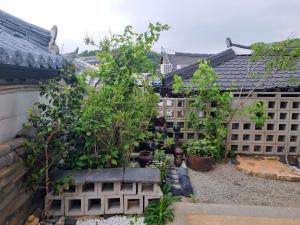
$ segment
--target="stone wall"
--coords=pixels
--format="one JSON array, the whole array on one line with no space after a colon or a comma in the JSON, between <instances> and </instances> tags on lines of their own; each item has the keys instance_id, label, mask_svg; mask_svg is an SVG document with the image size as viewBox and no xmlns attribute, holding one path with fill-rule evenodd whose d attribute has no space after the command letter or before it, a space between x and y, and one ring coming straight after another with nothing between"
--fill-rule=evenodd
<instances>
[{"instance_id":1,"label":"stone wall","mask_svg":"<svg viewBox=\"0 0 300 225\"><path fill-rule=\"evenodd\" d=\"M10 141L0 145L0 224L7 225L19 225L24 224L24 222L28 216L34 209L35 207L33 203L33 194L30 192L26 192L23 186L22 180L26 171L23 162L22 157L24 154L24 149L22 148L22 144L25 139L23 138L17 138Z\"/></svg>"},{"instance_id":2,"label":"stone wall","mask_svg":"<svg viewBox=\"0 0 300 225\"><path fill-rule=\"evenodd\" d=\"M34 103L40 100L38 89L38 85L31 85L28 84L24 85L0 85L0 143L8 141L15 138L16 134L22 127L27 118L28 114L28 109L32 107Z\"/></svg>"}]
</instances>

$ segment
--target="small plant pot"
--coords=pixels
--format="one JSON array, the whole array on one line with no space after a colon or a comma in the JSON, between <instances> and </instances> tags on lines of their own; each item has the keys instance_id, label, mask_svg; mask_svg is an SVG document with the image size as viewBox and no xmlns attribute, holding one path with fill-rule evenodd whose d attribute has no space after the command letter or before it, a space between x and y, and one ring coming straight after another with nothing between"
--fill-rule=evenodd
<instances>
[{"instance_id":1,"label":"small plant pot","mask_svg":"<svg viewBox=\"0 0 300 225\"><path fill-rule=\"evenodd\" d=\"M187 163L188 167L194 170L204 172L210 171L212 168L213 161L213 157L212 156L208 157L196 156L189 154L187 154Z\"/></svg>"},{"instance_id":2,"label":"small plant pot","mask_svg":"<svg viewBox=\"0 0 300 225\"><path fill-rule=\"evenodd\" d=\"M138 157L137 160L139 163L141 167L145 167L149 162L153 160L153 156L152 152L144 150L145 151L142 151L140 152Z\"/></svg>"}]
</instances>

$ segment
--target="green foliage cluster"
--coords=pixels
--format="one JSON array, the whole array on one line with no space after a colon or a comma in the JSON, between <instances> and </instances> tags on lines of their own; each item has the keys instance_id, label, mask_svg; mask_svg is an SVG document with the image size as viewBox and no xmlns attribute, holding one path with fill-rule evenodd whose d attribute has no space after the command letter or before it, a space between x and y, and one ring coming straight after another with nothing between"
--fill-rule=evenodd
<instances>
[{"instance_id":1,"label":"green foliage cluster","mask_svg":"<svg viewBox=\"0 0 300 225\"><path fill-rule=\"evenodd\" d=\"M195 99L191 106L195 109L188 114L188 118L193 128L203 130L204 134L208 139L204 139L212 146L215 157L219 158L224 148L224 140L227 135L227 120L231 112L231 107L232 97L230 91L222 91L220 86L217 81L218 80L218 76L214 70L204 62L200 64L198 69L194 74L189 85L185 86L180 76L175 76L175 82L172 87L177 92L181 92ZM204 117L199 117L200 113L204 115ZM216 150L220 151L217 154L215 151ZM208 114L204 112L208 110Z\"/></svg>"},{"instance_id":2,"label":"green foliage cluster","mask_svg":"<svg viewBox=\"0 0 300 225\"><path fill-rule=\"evenodd\" d=\"M216 160L221 158L222 156L220 152L218 140L215 139L203 138L198 140L192 141L187 143L186 146L187 153L188 153L195 156L209 157L211 156Z\"/></svg>"},{"instance_id":3,"label":"green foliage cluster","mask_svg":"<svg viewBox=\"0 0 300 225\"><path fill-rule=\"evenodd\" d=\"M138 141L148 137L147 129L151 120L157 113L156 105L159 100L159 95L155 94L152 88L145 81L142 88L137 83L140 74L146 70L150 70L152 65L146 53L150 51L152 46L158 39L161 31L167 30L169 26L158 24L149 24L148 31L140 34L134 32L131 26L126 27L123 34L119 35L114 35L100 42L98 56L102 63L98 66L100 70L89 75L101 81L100 87L89 89L88 96L84 101L77 129L84 136L86 152L96 155L95 167L114 167L127 165L131 153L134 147L138 145Z\"/></svg>"},{"instance_id":4,"label":"green foliage cluster","mask_svg":"<svg viewBox=\"0 0 300 225\"><path fill-rule=\"evenodd\" d=\"M92 56L96 56L96 54L100 51L98 50L89 50L91 51L87 50L84 50L84 51L78 54L78 56L83 57Z\"/></svg>"},{"instance_id":5,"label":"green foliage cluster","mask_svg":"<svg viewBox=\"0 0 300 225\"><path fill-rule=\"evenodd\" d=\"M158 53L154 51L147 51L146 53L147 57L151 62L151 69L158 69L160 64L161 55ZM89 50L91 51L86 50L78 54L80 57L95 56L101 51L97 50ZM86 40L89 40L89 43L91 40L87 38Z\"/></svg>"},{"instance_id":6,"label":"green foliage cluster","mask_svg":"<svg viewBox=\"0 0 300 225\"><path fill-rule=\"evenodd\" d=\"M175 202L179 200L179 198L175 196L172 195L169 189L166 185L165 188L163 197L161 197L159 201L154 203L150 203L145 209L144 215L145 217L144 222L148 225L164 225L168 222L172 222L174 217L174 211L170 206Z\"/></svg>"},{"instance_id":7,"label":"green foliage cluster","mask_svg":"<svg viewBox=\"0 0 300 225\"><path fill-rule=\"evenodd\" d=\"M100 42L98 56L101 62L98 71L90 72L85 75L100 81L99 85L87 85L87 77L80 77L74 74L74 69L65 71L63 75L52 80L47 85L42 85L40 95L47 101L35 104L39 113L31 113L29 122L37 131L37 139L26 142L26 165L28 169L27 182L28 186L37 189L41 188L46 178L46 190L49 186L48 173L52 168L59 167L66 169L75 169L118 167L127 165L132 151L139 141L150 135L147 129L151 120L157 113L156 106L160 98L146 82L140 87L137 81L141 73L152 65L147 56L147 52L151 51L151 47L158 39L161 32L168 29L167 25L157 24L149 24L148 31L141 34L135 33L131 26L126 27L123 34L115 35ZM91 39L87 39L89 43L94 43Z\"/></svg>"},{"instance_id":8,"label":"green foliage cluster","mask_svg":"<svg viewBox=\"0 0 300 225\"><path fill-rule=\"evenodd\" d=\"M146 166L149 168L156 168L160 170L160 179L161 179L160 183L161 187L165 184L166 180L167 172L169 165L169 161L170 159L166 157L164 150L161 150L157 149L156 151L155 149L153 160L149 165Z\"/></svg>"},{"instance_id":9,"label":"green foliage cluster","mask_svg":"<svg viewBox=\"0 0 300 225\"><path fill-rule=\"evenodd\" d=\"M70 185L71 185L73 181L73 177L71 176L64 176L63 178L55 182L54 189L54 194L59 194L64 192L65 191L70 189Z\"/></svg>"},{"instance_id":10,"label":"green foliage cluster","mask_svg":"<svg viewBox=\"0 0 300 225\"><path fill-rule=\"evenodd\" d=\"M32 126L36 129L37 137L33 140L29 140L24 144L25 150L25 164L27 168L27 174L26 185L36 190L43 186L44 188L43 181L45 177L46 169L45 160L46 162L46 153L49 152L48 157L48 169L58 166L63 163L64 159L68 158L72 151L80 149L81 144L74 128L74 122L79 119L79 111L85 91L84 85L82 79L74 74L74 68L67 68L59 78L56 78L41 86L40 94L43 101L35 104L35 108L40 113L33 113L33 109L30 110L30 115L28 123L24 126Z\"/></svg>"},{"instance_id":11,"label":"green foliage cluster","mask_svg":"<svg viewBox=\"0 0 300 225\"><path fill-rule=\"evenodd\" d=\"M252 121L254 121L257 128L262 128L267 120L269 119L269 117L267 112L266 107L264 103L260 101L256 101L252 103L250 105L244 109L244 111L249 117Z\"/></svg>"},{"instance_id":12,"label":"green foliage cluster","mask_svg":"<svg viewBox=\"0 0 300 225\"><path fill-rule=\"evenodd\" d=\"M257 42L251 45L252 54L250 59L255 62L264 62L266 67L265 71L267 75L271 75L274 71L291 70L295 70L296 68L297 59L300 55L300 39L288 39L280 42L270 43Z\"/></svg>"}]
</instances>

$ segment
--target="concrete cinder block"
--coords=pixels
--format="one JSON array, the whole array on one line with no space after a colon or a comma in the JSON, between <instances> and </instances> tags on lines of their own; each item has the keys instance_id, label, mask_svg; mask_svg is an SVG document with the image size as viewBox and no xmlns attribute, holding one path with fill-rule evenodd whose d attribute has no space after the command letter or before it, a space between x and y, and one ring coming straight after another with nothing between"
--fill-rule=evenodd
<instances>
[{"instance_id":1,"label":"concrete cinder block","mask_svg":"<svg viewBox=\"0 0 300 225\"><path fill-rule=\"evenodd\" d=\"M79 191L81 191L80 194L80 195L87 196L97 196L98 192L98 183L92 182L88 182L84 184ZM99 185L101 185L100 183Z\"/></svg>"},{"instance_id":2,"label":"concrete cinder block","mask_svg":"<svg viewBox=\"0 0 300 225\"><path fill-rule=\"evenodd\" d=\"M138 183L138 194L143 195L154 195L158 193L159 187L157 183L141 182L142 183Z\"/></svg>"},{"instance_id":3,"label":"concrete cinder block","mask_svg":"<svg viewBox=\"0 0 300 225\"><path fill-rule=\"evenodd\" d=\"M143 212L143 196L141 195L124 195L124 214L142 214Z\"/></svg>"},{"instance_id":4,"label":"concrete cinder block","mask_svg":"<svg viewBox=\"0 0 300 225\"><path fill-rule=\"evenodd\" d=\"M119 214L124 213L124 206L123 195L111 195L107 196L104 196L105 206L105 211L104 209L105 214Z\"/></svg>"},{"instance_id":5,"label":"concrete cinder block","mask_svg":"<svg viewBox=\"0 0 300 225\"><path fill-rule=\"evenodd\" d=\"M152 202L159 201L160 199L163 195L162 190L161 192L160 188L158 188L158 193L154 195L145 195L144 198L144 210L148 205L148 204Z\"/></svg>"},{"instance_id":6,"label":"concrete cinder block","mask_svg":"<svg viewBox=\"0 0 300 225\"><path fill-rule=\"evenodd\" d=\"M136 195L137 193L137 183L135 182L121 182L120 185L120 194L126 195L124 194L131 195Z\"/></svg>"},{"instance_id":7,"label":"concrete cinder block","mask_svg":"<svg viewBox=\"0 0 300 225\"><path fill-rule=\"evenodd\" d=\"M48 207L48 216L64 216L65 212L65 204L63 196L53 195L49 193L46 197L45 199L47 207Z\"/></svg>"},{"instance_id":8,"label":"concrete cinder block","mask_svg":"<svg viewBox=\"0 0 300 225\"><path fill-rule=\"evenodd\" d=\"M77 196L81 194L82 192L82 186L84 185L78 184L77 185L71 184L69 188L69 190L65 190L62 194L63 196L68 197Z\"/></svg>"},{"instance_id":9,"label":"concrete cinder block","mask_svg":"<svg viewBox=\"0 0 300 225\"><path fill-rule=\"evenodd\" d=\"M82 196L67 196L69 197L65 197L65 215L68 216L80 216L84 215L84 197Z\"/></svg>"},{"instance_id":10,"label":"concrete cinder block","mask_svg":"<svg viewBox=\"0 0 300 225\"><path fill-rule=\"evenodd\" d=\"M98 183L97 187L98 189L98 195L100 196L105 195L103 196L108 195L118 195L120 192L120 185L121 187L120 183L122 182L101 182L103 183Z\"/></svg>"},{"instance_id":11,"label":"concrete cinder block","mask_svg":"<svg viewBox=\"0 0 300 225\"><path fill-rule=\"evenodd\" d=\"M84 199L84 206L85 210L84 211L84 215L103 215L104 213L104 198L103 196L101 197L94 195L96 196L85 196Z\"/></svg>"}]
</instances>

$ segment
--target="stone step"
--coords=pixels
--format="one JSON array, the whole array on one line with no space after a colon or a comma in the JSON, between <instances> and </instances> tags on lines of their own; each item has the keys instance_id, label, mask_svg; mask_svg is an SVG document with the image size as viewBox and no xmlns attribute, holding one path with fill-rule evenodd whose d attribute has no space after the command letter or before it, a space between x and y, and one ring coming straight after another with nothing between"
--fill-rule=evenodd
<instances>
[{"instance_id":1,"label":"stone step","mask_svg":"<svg viewBox=\"0 0 300 225\"><path fill-rule=\"evenodd\" d=\"M182 202L178 202L173 204L174 212L175 217L173 222L168 224L181 225L193 225L196 223L189 223L189 218L194 221L195 215L200 216L217 216L242 217L267 218L288 219L292 221L300 220L300 208L277 207L257 206L231 205L217 204L195 203ZM216 223L209 223L212 224L227 224L222 222ZM204 225L205 223L198 222L198 224ZM259 223L252 223L257 225ZM236 224L235 222L230 224ZM286 225L290 225L287 222Z\"/></svg>"}]
</instances>

